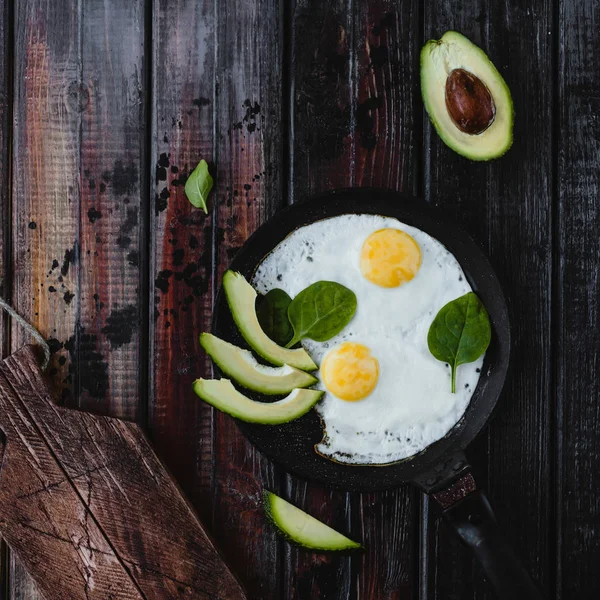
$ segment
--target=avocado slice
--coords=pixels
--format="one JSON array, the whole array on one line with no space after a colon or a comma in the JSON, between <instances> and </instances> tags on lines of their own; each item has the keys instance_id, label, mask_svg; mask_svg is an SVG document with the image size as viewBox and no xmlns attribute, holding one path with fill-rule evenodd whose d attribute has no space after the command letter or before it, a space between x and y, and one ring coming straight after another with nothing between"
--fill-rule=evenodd
<instances>
[{"instance_id":1,"label":"avocado slice","mask_svg":"<svg viewBox=\"0 0 600 600\"><path fill-rule=\"evenodd\" d=\"M242 349L219 338L209 333L203 333L200 337L200 342L205 351L223 372L245 388L266 394L273 395L290 393L294 388L306 388L316 383L317 379L308 373L286 365L282 367L270 367L259 364L250 351Z\"/></svg>"},{"instance_id":2,"label":"avocado slice","mask_svg":"<svg viewBox=\"0 0 600 600\"><path fill-rule=\"evenodd\" d=\"M229 379L215 380L197 379L193 385L194 391L201 399L223 412L243 421L264 424L282 424L296 419L302 416L312 408L322 396L324 392L310 389L295 389L283 399L272 403L254 401L237 391Z\"/></svg>"},{"instance_id":3,"label":"avocado slice","mask_svg":"<svg viewBox=\"0 0 600 600\"><path fill-rule=\"evenodd\" d=\"M277 366L288 365L306 371L317 370L317 366L303 348L287 349L278 345L265 334L260 325L256 313L256 292L240 273L236 273L228 270L223 277L223 285L226 297L234 320L241 334L253 350L266 360Z\"/></svg>"},{"instance_id":4,"label":"avocado slice","mask_svg":"<svg viewBox=\"0 0 600 600\"><path fill-rule=\"evenodd\" d=\"M512 146L514 114L512 98L509 88L496 68L484 52L464 36L454 31L448 31L438 40L430 40L423 47L421 53L421 88L424 104L431 121L444 143L459 154L475 161L487 161L501 156Z\"/></svg>"},{"instance_id":5,"label":"avocado slice","mask_svg":"<svg viewBox=\"0 0 600 600\"><path fill-rule=\"evenodd\" d=\"M331 551L340 551L360 549L362 546L326 525L273 493L268 491L263 491L263 498L266 515L287 540L308 549Z\"/></svg>"}]
</instances>

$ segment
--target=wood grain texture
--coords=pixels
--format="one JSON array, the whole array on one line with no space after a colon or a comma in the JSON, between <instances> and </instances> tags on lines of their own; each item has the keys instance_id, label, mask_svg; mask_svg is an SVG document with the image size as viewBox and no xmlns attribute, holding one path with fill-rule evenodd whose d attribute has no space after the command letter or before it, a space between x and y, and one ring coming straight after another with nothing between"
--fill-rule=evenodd
<instances>
[{"instance_id":1,"label":"wood grain texture","mask_svg":"<svg viewBox=\"0 0 600 600\"><path fill-rule=\"evenodd\" d=\"M298 202L307 197L331 189L353 186L354 180L354 149L356 64L355 60L353 2L338 0L324 3L311 0L296 0L289 8L288 17L291 21L291 50L289 54L290 98L290 164L288 198L289 202ZM351 557L335 555L318 555L290 546L285 553L285 597L290 599L321 598L344 600L352 596ZM360 539L359 527L352 530L351 500L348 494L326 489L319 485L288 475L285 488L286 498L306 512L356 539Z\"/></svg>"},{"instance_id":2,"label":"wood grain texture","mask_svg":"<svg viewBox=\"0 0 600 600\"><path fill-rule=\"evenodd\" d=\"M145 134L145 111L143 89L144 2L122 3L41 2L34 0L15 3L15 115L13 172L21 174L15 180L13 199L14 260L16 265L13 292L15 307L50 339L54 354L49 373L60 383L57 392L63 403L132 418L140 418L140 333L147 310L141 294L146 290L139 266L144 264L143 214L141 181L146 179L144 152ZM25 340L21 331L13 330L13 350Z\"/></svg>"},{"instance_id":3,"label":"wood grain texture","mask_svg":"<svg viewBox=\"0 0 600 600\"><path fill-rule=\"evenodd\" d=\"M215 286L237 250L256 228L283 205L281 163L283 149L281 136L282 56L281 4L278 0L234 1L217 4L215 125L216 179L214 192L214 228L216 260ZM281 543L273 528L265 522L261 489L266 488L279 492L279 476L272 463L261 456L242 435L231 418L215 410L214 429L213 530L219 539L228 540L224 555L247 586L249 596L258 600L275 600L281 597L278 549Z\"/></svg>"},{"instance_id":4,"label":"wood grain texture","mask_svg":"<svg viewBox=\"0 0 600 600\"><path fill-rule=\"evenodd\" d=\"M58 340L58 345L75 339L78 301L67 304L63 297L65 293L78 295L78 264L71 264L66 277L60 271L66 252L72 250L77 242L80 173L79 138L82 113L70 104L68 89L70 83L79 77L81 65L79 17L76 2L56 2L53 11L47 11L46 3L38 0L26 0L14 4L14 119L12 172L20 175L13 180L12 197L13 271L12 296L14 307L48 338ZM72 379L67 352L52 360L51 371L64 390L64 400L72 402L71 387ZM10 572L11 588L17 596L20 588L29 600L36 600L35 587L29 582L22 569L16 568ZM13 325L11 339L12 350L19 348L29 338Z\"/></svg>"},{"instance_id":5,"label":"wood grain texture","mask_svg":"<svg viewBox=\"0 0 600 600\"><path fill-rule=\"evenodd\" d=\"M12 75L12 12L9 0L0 0L0 156L5 157L0 162L0 237L0 296L8 299L10 292L10 254L11 242L10 201L11 190L10 171L10 154L12 150ZM4 314L0 319L0 351L3 357L7 354L9 338L6 334L8 320Z\"/></svg>"},{"instance_id":6,"label":"wood grain texture","mask_svg":"<svg viewBox=\"0 0 600 600\"><path fill-rule=\"evenodd\" d=\"M53 342L51 373L61 402L144 421L147 408L149 435L256 598L406 599L491 598L487 585L470 556L441 524L427 500L421 502L420 542L415 535L419 510L416 495L406 491L350 496L284 476L250 447L227 417L215 416L189 393L192 380L211 371L198 346L198 333L209 328L214 293L232 254L258 225L282 205L336 186L374 185L416 193L439 205L484 245L508 293L514 328L513 371L491 427L468 451L480 485L487 488L502 526L533 572L557 599L596 597L598 590L597 422L598 324L598 124L598 10L593 0L434 2L375 0L216 2L209 0L98 1L0 0L0 153L9 159L0 162L0 291ZM445 147L427 122L422 129L416 53L422 41L452 28L461 31L487 51L511 86L517 114L514 146L502 160L489 164L472 164ZM287 546L263 523L258 491L264 486L275 488L307 511L368 544L369 552L353 558L315 555ZM189 206L183 191L186 176L200 158L206 158L216 179L208 217ZM10 558L9 598L36 600L36 587L14 556ZM3 335L4 344L15 350L28 339L17 327ZM142 394L148 360L151 365L149 399ZM150 327L148 357L142 343ZM145 132L150 104L151 131ZM150 158L144 146L151 133ZM13 22L14 53L9 47Z\"/></svg>"},{"instance_id":7,"label":"wood grain texture","mask_svg":"<svg viewBox=\"0 0 600 600\"><path fill-rule=\"evenodd\" d=\"M0 156L4 158L0 162L0 229L0 297L10 301L11 285L11 267L12 225L10 217L11 209L11 176L13 86L12 70L13 66L13 37L14 29L12 1L8 0L0 0ZM10 559L7 546L4 540L0 540L0 598L4 599L9 592L9 584L8 577ZM9 319L7 315L3 314L0 318L0 353L2 359L10 353Z\"/></svg>"},{"instance_id":8,"label":"wood grain texture","mask_svg":"<svg viewBox=\"0 0 600 600\"><path fill-rule=\"evenodd\" d=\"M3 405L0 423L8 439L1 475L2 513L0 523L8 541L21 555L48 600L55 598L139 598L156 599L169 598L244 599L245 595L218 555L192 510L154 453L140 428L134 424L57 407L52 403L31 348L27 347L0 363L0 401Z\"/></svg>"},{"instance_id":9,"label":"wood grain texture","mask_svg":"<svg viewBox=\"0 0 600 600\"><path fill-rule=\"evenodd\" d=\"M354 180L356 186L369 186L398 190L411 195L418 193L420 186L419 176L422 147L420 105L418 101L418 58L421 40L418 2L393 3L387 0L357 0L355 23L357 63L357 95L355 139ZM417 587L417 528L419 513L418 491L407 485L396 490L360 495L353 507L355 527L360 526L366 551L361 561L352 565L358 599L396 600L413 598Z\"/></svg>"},{"instance_id":10,"label":"wood grain texture","mask_svg":"<svg viewBox=\"0 0 600 600\"><path fill-rule=\"evenodd\" d=\"M211 489L213 464L212 453L212 410L197 400L191 389L194 379L210 374L210 367L199 346L199 333L210 329L213 295L213 216L216 204L215 193L209 200L209 216L191 206L184 193L184 185L188 175L202 157L208 161L214 174L214 141L213 137L215 80L214 50L215 46L215 25L214 2L182 1L173 2L169 0L153 3L152 144L153 188L151 214L151 299L153 308L150 317L151 392L149 402L148 426L152 440L206 522L210 524L212 508Z\"/></svg>"},{"instance_id":11,"label":"wood grain texture","mask_svg":"<svg viewBox=\"0 0 600 600\"><path fill-rule=\"evenodd\" d=\"M557 565L556 598L595 598L600 592L600 580L597 569L600 559L600 504L598 500L598 487L600 483L600 411L597 399L600 391L600 246L598 233L600 226L599 186L600 135L598 125L600 110L600 79L596 57L600 49L598 4L588 0L578 0L571 2L559 1L558 60L557 64L558 104L556 108L558 157L556 234L558 295L560 299L555 312L554 340L557 350L555 363L557 408L557 555L553 558Z\"/></svg>"},{"instance_id":12,"label":"wood grain texture","mask_svg":"<svg viewBox=\"0 0 600 600\"><path fill-rule=\"evenodd\" d=\"M68 82L69 103L81 111L79 231L77 244L73 247L73 261L80 261L77 303L79 310L74 352L77 359L74 365L77 404L85 409L133 420L140 419L145 411L143 404L146 382L141 380L146 370L139 367L146 358L141 335L147 311L146 269L147 259L145 213L150 209L145 187L149 176L146 153L146 110L144 48L145 0L123 2L116 0L80 3L81 75ZM68 269L66 253L60 271Z\"/></svg>"},{"instance_id":13,"label":"wood grain texture","mask_svg":"<svg viewBox=\"0 0 600 600\"><path fill-rule=\"evenodd\" d=\"M78 301L65 302L64 293L79 295L79 265L72 259L62 268L66 254L76 248L78 242L80 187L80 153L81 111L77 102L73 103L69 88L73 81L78 81L81 67L80 23L76 2L57 2L54 10L46 11L46 4L35 0L15 3L15 73L13 173L18 173L13 186L13 259L14 263L13 302L19 313L34 323L44 336L58 341L53 346L75 339ZM61 361L57 355L51 365L53 375L70 393L72 374L67 360ZM13 350L19 348L27 338L23 331L13 327Z\"/></svg>"},{"instance_id":14,"label":"wood grain texture","mask_svg":"<svg viewBox=\"0 0 600 600\"><path fill-rule=\"evenodd\" d=\"M511 89L516 110L515 140L513 147L503 159L489 164L470 163L447 148L428 125L426 131L425 177L427 198L440 206L483 244L506 290L512 325L512 369L495 417L490 426L487 441L471 448L470 456L487 453L488 469L475 469L481 486L487 487L492 504L509 540L518 551L536 579L547 585L550 575L549 551L551 514L551 450L549 437L551 413L551 342L550 338L552 254L552 116L552 8L550 2L502 5L490 2L468 3L446 1L427 6L425 12L426 38L439 38L448 28L461 31L487 52L505 78ZM430 597L489 597L478 569L472 570L471 560L439 529L438 549L432 548L432 557L438 556Z\"/></svg>"},{"instance_id":15,"label":"wood grain texture","mask_svg":"<svg viewBox=\"0 0 600 600\"><path fill-rule=\"evenodd\" d=\"M419 92L419 56L421 43L419 2L413 1L399 4L390 0L356 0L355 18L357 63L356 120L354 135L355 139L355 177L357 185L392 189L415 195L420 192L421 180L422 137L421 133L422 113Z\"/></svg>"},{"instance_id":16,"label":"wood grain texture","mask_svg":"<svg viewBox=\"0 0 600 600\"><path fill-rule=\"evenodd\" d=\"M117 597L117 592L122 592L123 599L139 599L143 597L119 561L99 527L88 511L46 443L37 430L36 425L23 401L36 394L33 388L17 385L16 390L6 378L6 365L0 365L0 402L1 408L0 425L7 438L0 475L0 527L5 538L24 564L29 574L35 577L38 588L46 599L71 597L75 599ZM24 356L22 352L20 358L25 364L28 357L37 368L36 358Z\"/></svg>"}]
</instances>

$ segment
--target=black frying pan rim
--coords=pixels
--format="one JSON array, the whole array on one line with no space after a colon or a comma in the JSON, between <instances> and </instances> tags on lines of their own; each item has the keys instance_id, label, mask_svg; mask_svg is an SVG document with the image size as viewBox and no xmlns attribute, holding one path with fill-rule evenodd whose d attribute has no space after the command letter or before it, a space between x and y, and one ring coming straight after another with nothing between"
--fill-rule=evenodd
<instances>
[{"instance_id":1,"label":"black frying pan rim","mask_svg":"<svg viewBox=\"0 0 600 600\"><path fill-rule=\"evenodd\" d=\"M472 408L473 398L479 400L485 392L479 392L479 384L465 415L448 434L416 455L388 465L347 465L319 457L325 476L321 471L296 460L283 459L279 446L276 450L263 442L257 432L263 430L264 437L276 438L269 443L272 447L278 440L288 444L291 431L297 431L307 419L313 419L312 430L318 417L314 411L295 422L281 426L270 426L237 422L242 432L260 451L289 472L303 479L315 480L328 487L352 491L369 491L393 488L432 468L450 454L463 449L485 428L495 408L506 377L510 347L510 323L504 295L492 266L480 247L472 238L445 216L440 209L414 197L392 191L373 188L348 188L327 192L281 210L250 236L231 262L230 268L242 271L248 278L263 257L294 230L309 223L339 215L367 213L394 217L403 222L417 226L439 240L455 254L452 245L470 247L474 254L464 260L482 265L491 282L488 286L496 292L494 303L500 307L491 315L497 332L501 327L501 335L494 336L491 348L495 342L501 346L496 350L500 355L492 375L494 387L483 407ZM246 257L259 239L279 223L286 223L290 217L295 221L292 228L286 226L284 235L278 233L275 240L264 254L252 261L251 269L246 264ZM221 327L223 321L232 322L220 285L215 304L212 332L242 346L242 339L237 332L223 335ZM425 227L413 222L417 220L450 230L454 241L449 243ZM456 256L476 292L481 287L472 275L472 271L466 268L462 257ZM378 206L386 205L383 210L372 210L368 207L355 208L356 204L363 203L366 196ZM330 211L328 215L315 218L306 215L311 209ZM349 207L337 206L345 197ZM405 211L405 215L393 214L394 211ZM490 367L485 359L484 368ZM485 377L486 386L490 377ZM470 413L476 413L476 420ZM312 449L312 455L319 456ZM378 474L369 476L374 471Z\"/></svg>"}]
</instances>

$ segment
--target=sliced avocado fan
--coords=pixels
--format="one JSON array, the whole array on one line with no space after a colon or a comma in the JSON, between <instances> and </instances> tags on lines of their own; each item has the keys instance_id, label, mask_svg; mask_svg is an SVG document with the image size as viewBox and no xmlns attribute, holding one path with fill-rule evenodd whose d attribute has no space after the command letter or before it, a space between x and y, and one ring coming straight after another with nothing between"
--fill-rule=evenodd
<instances>
[{"instance_id":1,"label":"sliced avocado fan","mask_svg":"<svg viewBox=\"0 0 600 600\"><path fill-rule=\"evenodd\" d=\"M287 396L281 400L274 402L258 402L252 400L236 390L231 381L226 379L216 380L197 379L193 385L194 391L201 399L218 409L242 421L273 425L289 422L302 416L310 410L319 400L325 392L309 389L295 389Z\"/></svg>"},{"instance_id":2,"label":"sliced avocado fan","mask_svg":"<svg viewBox=\"0 0 600 600\"><path fill-rule=\"evenodd\" d=\"M257 318L255 305L257 296L256 292L240 273L236 273L228 270L223 277L223 286L228 304L235 322L240 332L246 341L254 351L266 360L275 365L280 366L288 365L306 371L317 370L317 366L303 348L289 349L280 346L270 339L262 329Z\"/></svg>"},{"instance_id":3,"label":"sliced avocado fan","mask_svg":"<svg viewBox=\"0 0 600 600\"><path fill-rule=\"evenodd\" d=\"M431 121L444 143L459 154L475 161L487 161L501 156L512 146L514 114L511 93L503 78L483 50L459 33L449 30L438 40L430 40L423 47L421 53L421 88L424 104Z\"/></svg>"},{"instance_id":4,"label":"sliced avocado fan","mask_svg":"<svg viewBox=\"0 0 600 600\"><path fill-rule=\"evenodd\" d=\"M271 492L264 490L263 495L265 511L268 517L286 539L302 547L315 550L334 551L340 551L360 549L362 546L338 532Z\"/></svg>"},{"instance_id":5,"label":"sliced avocado fan","mask_svg":"<svg viewBox=\"0 0 600 600\"><path fill-rule=\"evenodd\" d=\"M219 338L209 333L203 333L200 337L200 342L205 351L222 371L242 386L248 389L270 395L288 394L295 388L306 388L316 383L317 379L308 373L287 365L280 367L270 367L259 364L250 351L242 349Z\"/></svg>"}]
</instances>

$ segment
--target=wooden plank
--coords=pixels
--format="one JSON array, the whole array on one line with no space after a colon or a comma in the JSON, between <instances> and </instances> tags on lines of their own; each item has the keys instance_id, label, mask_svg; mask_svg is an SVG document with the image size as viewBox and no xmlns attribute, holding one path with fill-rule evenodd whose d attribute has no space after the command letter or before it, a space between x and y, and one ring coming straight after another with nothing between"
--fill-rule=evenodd
<instances>
[{"instance_id":1,"label":"wooden plank","mask_svg":"<svg viewBox=\"0 0 600 600\"><path fill-rule=\"evenodd\" d=\"M10 291L10 220L10 161L12 130L12 59L12 13L9 0L0 0L0 155L6 158L0 162L0 221L1 225L0 230L0 295L4 298L9 297ZM4 314L0 319L0 350L3 358L8 350L9 339L6 333L7 319Z\"/></svg>"},{"instance_id":2,"label":"wooden plank","mask_svg":"<svg viewBox=\"0 0 600 600\"><path fill-rule=\"evenodd\" d=\"M556 308L556 322L553 328L556 351L557 426L556 433L557 455L557 549L556 598L593 597L598 594L598 567L600 556L598 487L600 483L600 440L598 436L600 413L596 399L600 390L600 356L598 344L600 305L600 248L598 236L600 221L599 186L600 135L597 126L600 107L600 82L596 57L600 49L598 4L589 0L563 1L558 3L557 120L558 169L556 174L558 201L556 218L557 294L560 299Z\"/></svg>"},{"instance_id":3,"label":"wooden plank","mask_svg":"<svg viewBox=\"0 0 600 600\"><path fill-rule=\"evenodd\" d=\"M72 252L78 241L79 166L79 136L81 124L81 113L77 95L72 93L80 83L80 25L76 2L57 2L53 10L37 0L26 0L15 5L15 73L13 173L18 173L13 185L13 238L15 271L13 285L13 303L20 314L32 321L45 337L60 341L52 346L75 339L78 299L67 303L63 296L67 292L78 297L79 265L70 260L62 267L66 252ZM57 355L51 364L52 374L69 391L72 377L67 361L61 361ZM13 326L13 350L22 346L27 337L20 329Z\"/></svg>"},{"instance_id":4,"label":"wooden plank","mask_svg":"<svg viewBox=\"0 0 600 600\"><path fill-rule=\"evenodd\" d=\"M355 78L354 28L351 3L341 0L325 3L308 0L296 0L288 18L293 19L291 62L290 66L292 97L290 103L291 139L290 201L297 201L305 197L325 190L350 186L353 182L353 159L354 149L353 132L355 121Z\"/></svg>"},{"instance_id":5,"label":"wooden plank","mask_svg":"<svg viewBox=\"0 0 600 600\"><path fill-rule=\"evenodd\" d=\"M289 102L290 151L291 155L289 178L288 200L293 203L329 189L349 187L354 184L354 129L356 105L355 100L356 90L353 3L342 0L327 2L316 2L309 0L296 0L289 9L288 19L292 21L292 30L288 36L292 43L288 68L290 74L291 96ZM284 598L297 599L321 597L340 600L350 598L352 582L350 556L318 555L291 547L286 547L284 581ZM349 494L326 489L319 485L288 476L286 482L286 497L303 510L342 531L349 532L351 527L351 502ZM354 536L360 538L358 527Z\"/></svg>"},{"instance_id":6,"label":"wooden plank","mask_svg":"<svg viewBox=\"0 0 600 600\"><path fill-rule=\"evenodd\" d=\"M52 402L30 346L26 347L0 363L0 372L12 389L2 388L2 425L8 436L6 452L11 459L9 472L2 469L5 519L1 523L10 543L16 543L20 553L28 557L30 568L49 598L66 598L65 587L71 588L69 597L82 598L85 590L99 598L141 597L158 600L163 598L244 599L245 595L221 559L196 516L159 460L139 427L135 424L57 407ZM65 569L40 566L45 564L56 565L73 557L71 579ZM32 477L20 479L17 470L29 464ZM54 532L56 536L37 535L40 530ZM87 556L88 550L91 554L102 551L100 556ZM46 578L40 576L48 571L53 571ZM43 502L44 510L39 514L39 507ZM101 573L105 561L107 572ZM26 527L30 521L36 528Z\"/></svg>"},{"instance_id":7,"label":"wooden plank","mask_svg":"<svg viewBox=\"0 0 600 600\"><path fill-rule=\"evenodd\" d=\"M399 4L390 0L356 0L357 54L357 98L355 140L355 177L357 185L392 189L415 195L421 191L420 171L422 150L422 137L421 132L422 112L418 90L419 82L418 64L421 41L419 3L415 1Z\"/></svg>"},{"instance_id":8,"label":"wooden plank","mask_svg":"<svg viewBox=\"0 0 600 600\"><path fill-rule=\"evenodd\" d=\"M140 99L143 81L143 2L129 3L127 10L107 1L79 12L77 4L57 2L56 10L36 0L18 3L16 15L16 73L17 91L14 110L16 118L14 171L25 175L15 179L14 194L15 261L20 265L13 287L18 312L31 318L52 343L55 354L49 373L63 384L63 401L135 418L139 399L139 327L142 311L140 274L141 180L145 173L143 152L145 116L144 104ZM22 345L23 335L17 332L14 348Z\"/></svg>"},{"instance_id":9,"label":"wooden plank","mask_svg":"<svg viewBox=\"0 0 600 600\"><path fill-rule=\"evenodd\" d=\"M13 183L12 231L14 271L12 285L12 302L19 313L32 322L48 338L59 340L58 345L75 337L78 300L67 304L64 299L65 292L78 294L78 264L71 264L66 277L60 273L65 253L73 248L77 241L79 190L79 136L82 113L70 104L69 86L75 81L78 85L81 65L79 19L76 2L57 2L50 11L46 3L38 0L15 2L14 99L14 132L12 172L18 174ZM36 600L35 587L15 561L11 560L10 585L14 596ZM51 363L51 371L56 381L63 382L64 398L72 402L69 363L57 355ZM29 338L13 325L11 340L12 351L18 348Z\"/></svg>"},{"instance_id":10,"label":"wooden plank","mask_svg":"<svg viewBox=\"0 0 600 600\"><path fill-rule=\"evenodd\" d=\"M49 373L60 385L58 392L64 402L132 418L139 418L140 386L140 322L146 311L141 294L146 289L139 272L146 252L142 251L141 180L145 178L144 142L145 108L140 96L143 83L143 2L130 3L124 10L122 4L108 1L84 7L76 2L53 2L51 6L35 0L16 5L15 22L15 136L13 172L23 174L15 179L13 219L16 272L13 287L13 300L19 312L31 320L50 339L54 354ZM20 331L14 330L13 349L19 347L25 339Z\"/></svg>"},{"instance_id":11,"label":"wooden plank","mask_svg":"<svg viewBox=\"0 0 600 600\"><path fill-rule=\"evenodd\" d=\"M282 56L281 3L276 0L217 2L215 120L216 181L213 206L216 259L216 285L237 250L254 230L282 205L281 161L283 156L281 103L282 93ZM279 476L271 462L263 458L243 437L230 417L216 411L213 424L214 432L213 531L223 545L226 557L247 587L250 596L267 600L281 598L278 548L280 544L274 529L265 523L261 491L264 487L278 491Z\"/></svg>"},{"instance_id":12,"label":"wooden plank","mask_svg":"<svg viewBox=\"0 0 600 600\"><path fill-rule=\"evenodd\" d=\"M512 318L513 347L512 370L487 437L471 448L470 457L488 453L487 484L484 469L476 468L480 485L486 487L500 523L535 578L547 584L551 573L549 547L552 514L550 503L551 444L548 436L552 407L548 401L551 391L550 289L552 250L551 179L552 165L552 8L550 0L540 0L526 6L508 6L483 0L475 3L439 2L425 8L426 38L439 38L447 28L460 31L486 50L511 88L517 116L516 135L513 148L501 160L488 164L472 163L454 153L442 143L430 126L426 127L425 181L427 199L440 205L484 245L504 285ZM429 568L433 580L426 597L490 597L478 568L473 570L470 559L441 527L436 548L432 541Z\"/></svg>"},{"instance_id":13,"label":"wooden plank","mask_svg":"<svg viewBox=\"0 0 600 600\"><path fill-rule=\"evenodd\" d=\"M419 2L394 3L388 0L358 0L356 8L357 98L355 140L355 185L393 189L415 195L419 192L419 174L422 149L420 104L418 100L418 55L421 44ZM404 485L401 489L360 495L353 517L362 528L362 540L367 550L353 572L359 598L398 599L413 598L417 587L416 572L417 548L416 527L419 511L418 491Z\"/></svg>"},{"instance_id":14,"label":"wooden plank","mask_svg":"<svg viewBox=\"0 0 600 600\"><path fill-rule=\"evenodd\" d=\"M151 387L148 422L150 437L208 525L211 517L212 443L211 409L195 399L190 387L194 379L209 374L208 362L202 354L198 341L199 333L210 328L213 290L213 195L209 202L211 214L207 216L190 205L184 193L185 179L201 158L208 160L214 170L213 149L214 64L215 25L214 1L182 0L175 2L165 0L153 2L152 142L153 188L151 214L151 298L154 303L150 319Z\"/></svg>"},{"instance_id":15,"label":"wooden plank","mask_svg":"<svg viewBox=\"0 0 600 600\"><path fill-rule=\"evenodd\" d=\"M0 0L0 155L6 158L0 162L0 221L1 225L0 230L0 296L10 300L11 274L10 256L11 240L11 231L10 208L11 199L10 158L12 150L12 114L13 92L12 88L13 50L13 16L12 3L8 0ZM8 589L9 582L7 578L10 559L5 541L0 539L0 597L3 597ZM0 320L0 356L4 358L10 351L10 340L8 324L8 315L1 315Z\"/></svg>"},{"instance_id":16,"label":"wooden plank","mask_svg":"<svg viewBox=\"0 0 600 600\"><path fill-rule=\"evenodd\" d=\"M8 439L4 450L0 478L0 524L4 537L19 556L30 574L35 574L37 586L47 600L68 596L74 599L103 599L117 596L127 600L141 600L143 596L118 558L97 523L91 516L45 442L39 435L34 422L23 403L23 388L17 385L18 393L6 378L6 367L3 363L0 368L3 372L0 381L1 426ZM28 357L22 352L15 354L26 365ZM29 352L33 366L37 367L34 356ZM35 394L34 387L27 392Z\"/></svg>"},{"instance_id":17,"label":"wooden plank","mask_svg":"<svg viewBox=\"0 0 600 600\"><path fill-rule=\"evenodd\" d=\"M72 357L77 356L74 384L77 404L82 408L133 420L143 417L146 386L141 324L147 313L146 276L147 252L144 229L147 207L145 184L149 176L145 149L146 139L146 103L148 95L145 89L144 40L145 0L136 0L124 3L117 0L81 4L82 71L81 80L69 82L69 102L81 111L80 185L78 246L73 247L73 260L80 260L78 295L72 302L78 302L79 311L77 337L69 348ZM66 253L60 268L63 273L68 267Z\"/></svg>"}]
</instances>

